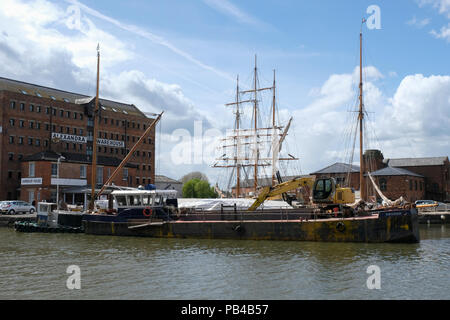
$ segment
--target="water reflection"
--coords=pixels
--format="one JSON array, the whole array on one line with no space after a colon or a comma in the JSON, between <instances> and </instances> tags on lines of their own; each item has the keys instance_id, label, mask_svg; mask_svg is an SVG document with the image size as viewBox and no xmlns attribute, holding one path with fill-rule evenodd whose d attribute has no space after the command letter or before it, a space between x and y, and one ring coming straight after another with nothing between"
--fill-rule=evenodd
<instances>
[{"instance_id":1,"label":"water reflection","mask_svg":"<svg viewBox=\"0 0 450 320\"><path fill-rule=\"evenodd\" d=\"M31 234L17 233L10 229L0 228L0 253L2 260L0 267L0 298L7 299L236 299L436 299L449 297L450 283L448 275L450 269L450 228L445 226L425 226L421 227L421 242L417 244L373 244L306 242L175 239L160 239L99 236L72 234ZM68 290L65 286L67 267L73 264L79 265L82 272L82 289L77 291ZM367 290L367 267L374 264L382 269L382 290Z\"/></svg>"}]
</instances>

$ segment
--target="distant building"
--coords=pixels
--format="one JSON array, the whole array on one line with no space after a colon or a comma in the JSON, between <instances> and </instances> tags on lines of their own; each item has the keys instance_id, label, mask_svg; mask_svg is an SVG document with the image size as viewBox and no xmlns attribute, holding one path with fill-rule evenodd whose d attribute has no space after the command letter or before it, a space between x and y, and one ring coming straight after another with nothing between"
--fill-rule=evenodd
<instances>
[{"instance_id":1,"label":"distant building","mask_svg":"<svg viewBox=\"0 0 450 320\"><path fill-rule=\"evenodd\" d=\"M423 199L442 201L450 201L450 166L448 157L409 158L397 159L384 159L383 154L378 150L367 150L364 154L365 169L364 174L364 178L368 196L379 198L376 194L371 182L366 174L370 171L375 181L385 195L389 198L394 200L401 196L412 202L416 200ZM323 169L310 173L318 178L325 177L333 177L342 186L350 187L359 190L360 186L359 176L360 170L359 166L340 163L336 163Z\"/></svg>"},{"instance_id":2,"label":"distant building","mask_svg":"<svg viewBox=\"0 0 450 320\"><path fill-rule=\"evenodd\" d=\"M449 159L446 155L442 157L412 158L390 159L385 159L384 161L385 165L392 167L397 167L409 170L425 177L425 199L440 201L450 201L450 166Z\"/></svg>"},{"instance_id":3,"label":"distant building","mask_svg":"<svg viewBox=\"0 0 450 320\"><path fill-rule=\"evenodd\" d=\"M40 152L71 153L83 158L86 163L91 161L93 152L93 133L94 125L93 118L95 103L95 98L80 94L4 78L0 78L0 200L27 199L31 196L23 193L21 179L27 177L27 171L23 172L21 163L25 159ZM99 123L97 141L97 156L102 157L115 158L121 160L127 155L129 151L142 135L154 119L148 117L134 105L99 98ZM155 129L153 129L145 140L132 156L128 162L136 166L135 173L129 175L128 186L135 187L141 184L154 183L154 173ZM46 175L41 173L37 168L36 175ZM52 185L52 192L57 192Z\"/></svg>"},{"instance_id":4,"label":"distant building","mask_svg":"<svg viewBox=\"0 0 450 320\"><path fill-rule=\"evenodd\" d=\"M343 187L351 187L355 189L355 190L359 190L360 185L359 178L360 167L355 165L351 165L343 163L336 163L317 171L309 174L316 176L317 179L331 177L335 179L337 184L341 185Z\"/></svg>"},{"instance_id":5,"label":"distant building","mask_svg":"<svg viewBox=\"0 0 450 320\"><path fill-rule=\"evenodd\" d=\"M38 202L43 200L55 202L57 197L56 190L59 189L59 199L64 199L66 203L82 205L86 202L86 196L91 193L91 189L90 185L91 181L92 165L85 155L69 153L58 153L50 151L44 151L24 158L21 164L21 170L22 174L21 183L21 200L27 201L31 203L35 200ZM97 160L96 188L100 189L111 175L120 163L119 159L112 157L99 156ZM126 164L121 171L112 182L115 186L128 186L130 178L136 175L137 166L132 164ZM83 190L90 190L87 193Z\"/></svg>"},{"instance_id":6,"label":"distant building","mask_svg":"<svg viewBox=\"0 0 450 320\"><path fill-rule=\"evenodd\" d=\"M178 193L178 197L182 197L182 191L183 183L180 181L173 179L170 178L163 175L155 175L155 181L154 183L157 189L168 190L176 190Z\"/></svg>"},{"instance_id":7,"label":"distant building","mask_svg":"<svg viewBox=\"0 0 450 320\"><path fill-rule=\"evenodd\" d=\"M402 168L390 167L386 167L371 173L376 183L380 190L388 199L395 200L401 197L410 202L415 202L416 200L425 199L425 177L421 175ZM368 190L367 195L376 199L381 199L374 189L372 182L367 185Z\"/></svg>"}]
</instances>

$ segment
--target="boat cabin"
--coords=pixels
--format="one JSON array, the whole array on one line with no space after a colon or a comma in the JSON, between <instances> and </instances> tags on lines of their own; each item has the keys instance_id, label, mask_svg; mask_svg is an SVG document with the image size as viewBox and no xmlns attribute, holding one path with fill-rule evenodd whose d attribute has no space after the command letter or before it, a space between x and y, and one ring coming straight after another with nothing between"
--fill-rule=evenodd
<instances>
[{"instance_id":1,"label":"boat cabin","mask_svg":"<svg viewBox=\"0 0 450 320\"><path fill-rule=\"evenodd\" d=\"M37 223L40 225L56 225L57 223L57 215L53 213L55 212L57 208L57 204L56 203L46 202L38 202L37 211Z\"/></svg>"},{"instance_id":2,"label":"boat cabin","mask_svg":"<svg viewBox=\"0 0 450 320\"><path fill-rule=\"evenodd\" d=\"M177 190L117 190L111 193L114 203L114 207L121 208L140 207L144 208L149 207L172 206L177 207Z\"/></svg>"}]
</instances>

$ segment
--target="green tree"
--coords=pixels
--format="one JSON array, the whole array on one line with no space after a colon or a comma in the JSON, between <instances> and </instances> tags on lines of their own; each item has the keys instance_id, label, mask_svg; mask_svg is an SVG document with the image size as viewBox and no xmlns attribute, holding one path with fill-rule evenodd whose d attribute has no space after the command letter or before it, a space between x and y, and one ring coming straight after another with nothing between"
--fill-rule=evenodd
<instances>
[{"instance_id":1,"label":"green tree","mask_svg":"<svg viewBox=\"0 0 450 320\"><path fill-rule=\"evenodd\" d=\"M188 181L183 185L182 192L183 198L217 198L218 196L213 187L211 187L207 181L202 180L195 178Z\"/></svg>"},{"instance_id":2,"label":"green tree","mask_svg":"<svg viewBox=\"0 0 450 320\"><path fill-rule=\"evenodd\" d=\"M189 180L196 179L203 180L209 182L207 176L201 172L197 171L193 171L195 172L191 172L183 176L180 180L183 183L185 183L189 181Z\"/></svg>"}]
</instances>

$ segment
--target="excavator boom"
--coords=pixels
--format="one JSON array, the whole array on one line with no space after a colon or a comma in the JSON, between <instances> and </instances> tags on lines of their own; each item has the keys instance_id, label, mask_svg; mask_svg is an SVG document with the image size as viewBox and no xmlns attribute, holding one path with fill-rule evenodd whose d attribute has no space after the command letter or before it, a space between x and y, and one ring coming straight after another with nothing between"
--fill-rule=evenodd
<instances>
[{"instance_id":1,"label":"excavator boom","mask_svg":"<svg viewBox=\"0 0 450 320\"><path fill-rule=\"evenodd\" d=\"M277 185L273 187L264 187L260 192L257 198L248 211L255 211L267 198L276 196L298 188L307 186L311 189L314 184L314 180L311 178L297 178Z\"/></svg>"}]
</instances>

